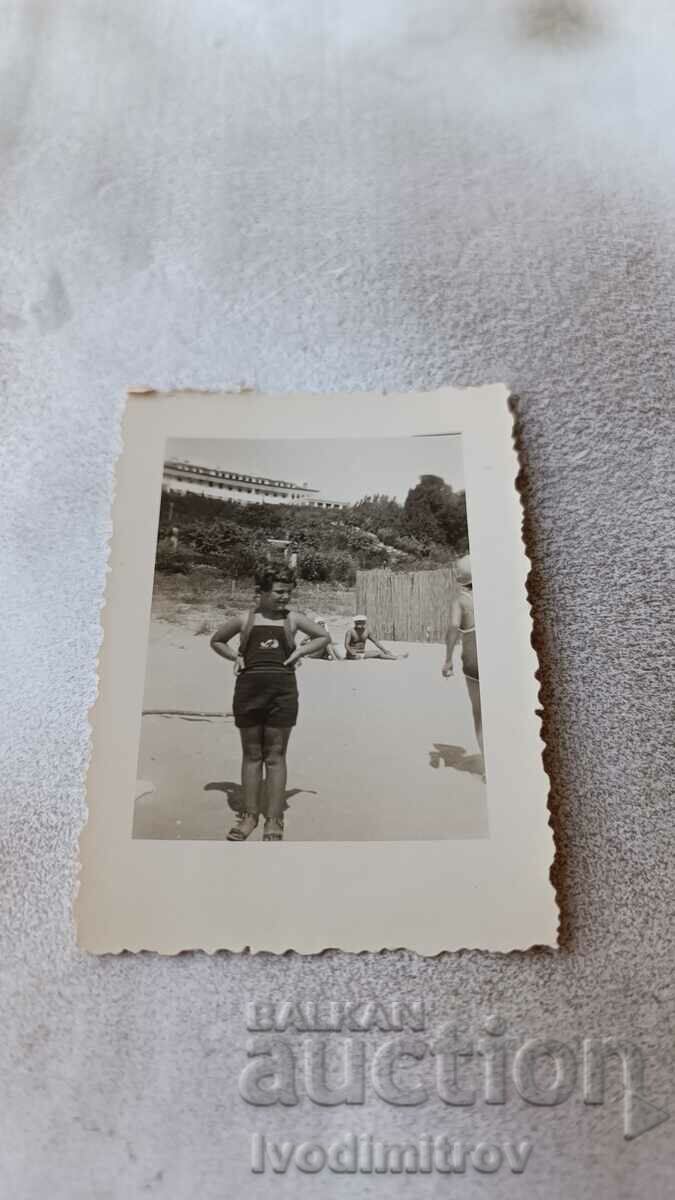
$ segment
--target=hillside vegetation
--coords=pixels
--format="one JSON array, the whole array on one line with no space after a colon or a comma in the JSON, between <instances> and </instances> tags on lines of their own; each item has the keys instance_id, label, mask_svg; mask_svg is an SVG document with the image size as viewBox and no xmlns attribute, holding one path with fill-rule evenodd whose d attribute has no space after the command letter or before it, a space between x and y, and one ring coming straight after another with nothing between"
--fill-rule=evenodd
<instances>
[{"instance_id":1,"label":"hillside vegetation","mask_svg":"<svg viewBox=\"0 0 675 1200\"><path fill-rule=\"evenodd\" d=\"M353 586L357 570L388 566L395 570L417 570L443 566L468 549L465 498L464 492L455 492L441 477L424 474L403 503L383 495L367 496L342 511L297 507L292 505L242 504L235 501L166 492L162 494L156 567L160 571L188 573L199 564L215 565L226 578L250 578L268 553L267 538L289 538L298 557L298 576L309 582L333 581Z\"/></svg>"}]
</instances>

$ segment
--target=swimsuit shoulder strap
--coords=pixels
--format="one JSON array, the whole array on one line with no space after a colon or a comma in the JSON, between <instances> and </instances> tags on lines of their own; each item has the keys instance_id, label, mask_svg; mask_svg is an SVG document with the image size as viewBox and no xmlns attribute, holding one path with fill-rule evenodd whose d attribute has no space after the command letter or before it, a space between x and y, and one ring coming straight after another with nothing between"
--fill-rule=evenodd
<instances>
[{"instance_id":1,"label":"swimsuit shoulder strap","mask_svg":"<svg viewBox=\"0 0 675 1200\"><path fill-rule=\"evenodd\" d=\"M295 647L295 640L297 629L294 615L292 611L289 611L284 621L284 632L289 650L292 652Z\"/></svg>"},{"instance_id":2,"label":"swimsuit shoulder strap","mask_svg":"<svg viewBox=\"0 0 675 1200\"><path fill-rule=\"evenodd\" d=\"M240 635L239 648L240 655L244 655L254 624L257 611L254 606L248 610L245 623Z\"/></svg>"}]
</instances>

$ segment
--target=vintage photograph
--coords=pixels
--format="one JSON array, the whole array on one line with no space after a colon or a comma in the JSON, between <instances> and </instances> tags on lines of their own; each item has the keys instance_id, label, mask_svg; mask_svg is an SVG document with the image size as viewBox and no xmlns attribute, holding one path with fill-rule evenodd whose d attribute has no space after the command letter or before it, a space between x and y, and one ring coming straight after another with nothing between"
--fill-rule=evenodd
<instances>
[{"instance_id":1,"label":"vintage photograph","mask_svg":"<svg viewBox=\"0 0 675 1200\"><path fill-rule=\"evenodd\" d=\"M462 946L501 949L555 943L558 917L549 871L553 852L526 581L528 573L508 389L499 384L426 393L292 394L136 390L128 396L115 484L109 569L87 791L89 815L82 837L77 917L79 945L95 952L149 949L171 954L192 948L314 953L331 946L355 951L405 946L427 955Z\"/></svg>"},{"instance_id":2,"label":"vintage photograph","mask_svg":"<svg viewBox=\"0 0 675 1200\"><path fill-rule=\"evenodd\" d=\"M302 439L265 438L167 439L163 467L133 826L136 839L263 841L375 841L485 837L488 831L478 655L461 433L428 436Z\"/></svg>"}]
</instances>

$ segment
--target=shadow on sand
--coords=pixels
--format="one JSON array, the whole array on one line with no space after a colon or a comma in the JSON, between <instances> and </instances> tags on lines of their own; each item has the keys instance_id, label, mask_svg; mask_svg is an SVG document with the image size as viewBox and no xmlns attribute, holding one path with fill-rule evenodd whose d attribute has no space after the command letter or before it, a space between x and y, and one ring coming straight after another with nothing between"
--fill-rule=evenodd
<instances>
[{"instance_id":1,"label":"shadow on sand","mask_svg":"<svg viewBox=\"0 0 675 1200\"><path fill-rule=\"evenodd\" d=\"M204 790L209 791L218 790L226 794L229 807L237 814L243 812L243 797L242 786L239 782L231 781L213 781L205 785ZM296 795L301 793L317 795L316 791L309 789L293 788L285 791L283 811L289 809L288 801ZM263 780L260 809L261 815L266 815L265 785Z\"/></svg>"},{"instance_id":2,"label":"shadow on sand","mask_svg":"<svg viewBox=\"0 0 675 1200\"><path fill-rule=\"evenodd\" d=\"M434 744L433 748L429 753L429 765L434 768L439 768L441 764L445 767L482 777L483 771L482 755L478 754L467 755L465 749L459 746L443 744Z\"/></svg>"}]
</instances>

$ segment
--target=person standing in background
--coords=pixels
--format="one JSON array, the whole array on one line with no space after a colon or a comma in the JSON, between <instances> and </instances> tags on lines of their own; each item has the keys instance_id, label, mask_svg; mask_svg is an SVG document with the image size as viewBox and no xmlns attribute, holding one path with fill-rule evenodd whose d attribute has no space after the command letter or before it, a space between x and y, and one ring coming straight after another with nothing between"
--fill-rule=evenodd
<instances>
[{"instance_id":1,"label":"person standing in background","mask_svg":"<svg viewBox=\"0 0 675 1200\"><path fill-rule=\"evenodd\" d=\"M476 737L483 761L483 778L485 779L484 751L478 665L471 569L470 557L466 555L455 564L455 573L457 588L452 602L449 622L446 637L446 656L442 671L443 677L448 678L454 676L453 655L457 643L461 638L462 650L461 656L462 668L470 700Z\"/></svg>"}]
</instances>

